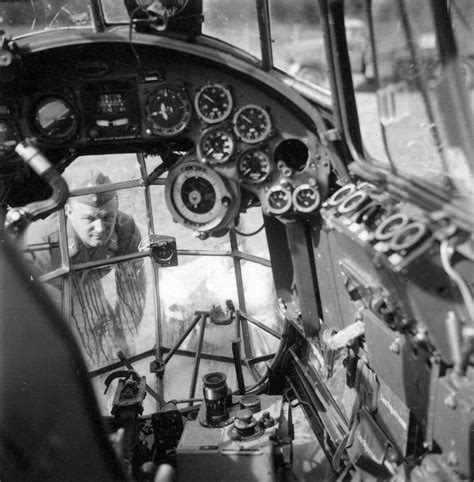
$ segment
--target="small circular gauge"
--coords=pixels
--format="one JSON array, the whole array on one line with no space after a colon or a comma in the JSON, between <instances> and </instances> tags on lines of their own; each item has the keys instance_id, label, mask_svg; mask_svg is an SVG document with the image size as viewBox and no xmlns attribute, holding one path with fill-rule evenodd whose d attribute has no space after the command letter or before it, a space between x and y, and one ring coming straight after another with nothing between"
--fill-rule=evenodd
<instances>
[{"instance_id":1,"label":"small circular gauge","mask_svg":"<svg viewBox=\"0 0 474 482\"><path fill-rule=\"evenodd\" d=\"M278 215L283 214L287 212L291 209L292 203L292 193L288 187L280 186L274 186L265 193L265 202L267 211L272 214Z\"/></svg>"},{"instance_id":2,"label":"small circular gauge","mask_svg":"<svg viewBox=\"0 0 474 482\"><path fill-rule=\"evenodd\" d=\"M232 94L228 88L218 83L211 83L200 88L195 97L194 102L197 114L206 122L211 124L220 122L226 119L232 111L233 103Z\"/></svg>"},{"instance_id":3,"label":"small circular gauge","mask_svg":"<svg viewBox=\"0 0 474 482\"><path fill-rule=\"evenodd\" d=\"M212 128L203 132L198 143L198 155L202 162L207 162L214 165L223 164L229 160L234 152L235 146L235 141L233 135L225 130L220 128Z\"/></svg>"},{"instance_id":4,"label":"small circular gauge","mask_svg":"<svg viewBox=\"0 0 474 482\"><path fill-rule=\"evenodd\" d=\"M263 182L268 178L271 173L272 167L271 161L265 152L257 149L249 149L241 155L238 161L238 171L242 181L251 184L258 184Z\"/></svg>"},{"instance_id":5,"label":"small circular gauge","mask_svg":"<svg viewBox=\"0 0 474 482\"><path fill-rule=\"evenodd\" d=\"M236 185L225 179L212 169L195 160L191 160L180 164L169 173L167 180L165 192L168 205L175 219L187 227L199 231L209 231L222 228L237 214L240 202L239 192Z\"/></svg>"},{"instance_id":6,"label":"small circular gauge","mask_svg":"<svg viewBox=\"0 0 474 482\"><path fill-rule=\"evenodd\" d=\"M308 213L313 211L319 206L321 199L319 192L316 186L313 186L307 183L298 186L295 189L292 196L294 205L296 210L303 213Z\"/></svg>"},{"instance_id":7,"label":"small circular gauge","mask_svg":"<svg viewBox=\"0 0 474 482\"><path fill-rule=\"evenodd\" d=\"M19 136L17 131L15 127L10 123L4 121L0 121L0 157L9 155L14 151L15 147L19 141Z\"/></svg>"},{"instance_id":8,"label":"small circular gauge","mask_svg":"<svg viewBox=\"0 0 474 482\"><path fill-rule=\"evenodd\" d=\"M181 133L187 126L191 118L191 104L185 91L178 88L166 87L161 87L150 96L146 108L146 116L151 126L153 133L159 135L166 137L170 137Z\"/></svg>"},{"instance_id":9,"label":"small circular gauge","mask_svg":"<svg viewBox=\"0 0 474 482\"><path fill-rule=\"evenodd\" d=\"M270 134L272 127L271 118L267 111L263 108L257 105L246 105L238 110L235 114L233 120L235 134L243 141L252 144L253 144L263 141Z\"/></svg>"},{"instance_id":10,"label":"small circular gauge","mask_svg":"<svg viewBox=\"0 0 474 482\"><path fill-rule=\"evenodd\" d=\"M34 121L36 128L41 135L46 138L57 141L66 139L70 137L75 133L78 126L78 121L74 111L70 103L63 99L58 97L47 97L36 104L34 116Z\"/></svg>"}]
</instances>

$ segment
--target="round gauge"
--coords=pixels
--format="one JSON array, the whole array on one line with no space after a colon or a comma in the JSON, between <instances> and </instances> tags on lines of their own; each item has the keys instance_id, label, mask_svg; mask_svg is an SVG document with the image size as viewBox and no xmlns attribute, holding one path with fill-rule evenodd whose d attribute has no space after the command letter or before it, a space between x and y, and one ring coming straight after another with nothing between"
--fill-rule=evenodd
<instances>
[{"instance_id":1,"label":"round gauge","mask_svg":"<svg viewBox=\"0 0 474 482\"><path fill-rule=\"evenodd\" d=\"M303 213L308 213L313 211L319 206L321 199L319 192L316 186L313 186L307 183L297 186L293 192L292 199L296 210Z\"/></svg>"},{"instance_id":2,"label":"round gauge","mask_svg":"<svg viewBox=\"0 0 474 482\"><path fill-rule=\"evenodd\" d=\"M6 156L12 153L16 146L19 141L19 137L18 133L16 129L13 125L2 120L0 123L0 156Z\"/></svg>"},{"instance_id":3,"label":"round gauge","mask_svg":"<svg viewBox=\"0 0 474 482\"><path fill-rule=\"evenodd\" d=\"M169 173L165 190L167 203L175 219L187 227L200 231L208 231L221 228L237 213L240 201L237 188L222 178L212 169L195 160L191 160L180 164Z\"/></svg>"},{"instance_id":4,"label":"round gauge","mask_svg":"<svg viewBox=\"0 0 474 482\"><path fill-rule=\"evenodd\" d=\"M254 144L262 141L271 133L272 126L270 117L267 111L263 108L257 105L246 105L238 110L235 114L233 120L235 134L243 141L252 144Z\"/></svg>"},{"instance_id":5,"label":"round gauge","mask_svg":"<svg viewBox=\"0 0 474 482\"><path fill-rule=\"evenodd\" d=\"M238 169L242 182L253 184L261 183L267 179L271 173L272 167L271 161L265 152L257 149L249 149L241 155L238 161Z\"/></svg>"},{"instance_id":6,"label":"round gauge","mask_svg":"<svg viewBox=\"0 0 474 482\"><path fill-rule=\"evenodd\" d=\"M147 119L151 125L153 133L166 137L174 136L182 132L187 126L191 118L191 105L189 100L185 91L178 88L162 87L153 93L149 99L146 108L146 115Z\"/></svg>"},{"instance_id":7,"label":"round gauge","mask_svg":"<svg viewBox=\"0 0 474 482\"><path fill-rule=\"evenodd\" d=\"M220 128L212 128L203 132L198 143L198 154L202 162L207 162L214 165L223 164L229 160L234 152L235 146L235 141L232 134Z\"/></svg>"},{"instance_id":8,"label":"round gauge","mask_svg":"<svg viewBox=\"0 0 474 482\"><path fill-rule=\"evenodd\" d=\"M265 193L265 203L267 211L272 214L278 215L283 214L287 212L291 209L292 203L292 195L291 191L287 187L281 186L274 186Z\"/></svg>"},{"instance_id":9,"label":"round gauge","mask_svg":"<svg viewBox=\"0 0 474 482\"><path fill-rule=\"evenodd\" d=\"M220 122L226 119L232 111L233 103L232 94L228 88L218 83L211 83L200 88L195 97L194 102L197 114L206 122L211 124Z\"/></svg>"},{"instance_id":10,"label":"round gauge","mask_svg":"<svg viewBox=\"0 0 474 482\"><path fill-rule=\"evenodd\" d=\"M36 104L34 116L35 127L42 136L51 140L63 140L69 138L75 133L78 126L78 121L74 111L70 103L63 99L58 97L48 97Z\"/></svg>"}]
</instances>

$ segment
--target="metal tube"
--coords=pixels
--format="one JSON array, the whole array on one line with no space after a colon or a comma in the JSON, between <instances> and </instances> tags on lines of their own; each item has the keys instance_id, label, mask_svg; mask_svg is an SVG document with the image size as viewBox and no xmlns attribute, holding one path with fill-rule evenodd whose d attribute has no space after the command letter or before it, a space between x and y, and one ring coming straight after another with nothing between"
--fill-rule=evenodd
<instances>
[{"instance_id":1,"label":"metal tube","mask_svg":"<svg viewBox=\"0 0 474 482\"><path fill-rule=\"evenodd\" d=\"M263 70L268 71L273 67L272 42L271 36L269 6L268 0L257 0L257 16L259 28L261 52L262 58L262 66Z\"/></svg>"},{"instance_id":2,"label":"metal tube","mask_svg":"<svg viewBox=\"0 0 474 482\"><path fill-rule=\"evenodd\" d=\"M240 312L240 315L249 322L256 326L262 330L281 340L282 336L281 334L274 330L268 327L262 323L258 321L249 315L243 312Z\"/></svg>"},{"instance_id":3,"label":"metal tube","mask_svg":"<svg viewBox=\"0 0 474 482\"><path fill-rule=\"evenodd\" d=\"M205 313L201 312L200 316L201 320L200 335L199 333L198 348L197 346L193 372L190 389L189 396L190 399L194 398L199 370L201 357L203 343L206 325L206 321L209 315ZM192 406L194 402L190 401L188 406Z\"/></svg>"},{"instance_id":4,"label":"metal tube","mask_svg":"<svg viewBox=\"0 0 474 482\"><path fill-rule=\"evenodd\" d=\"M236 374L237 383L240 396L241 395L245 395L246 392L241 363L240 349L241 345L241 338L232 341L232 351L233 355Z\"/></svg>"},{"instance_id":5,"label":"metal tube","mask_svg":"<svg viewBox=\"0 0 474 482\"><path fill-rule=\"evenodd\" d=\"M174 346L173 346L164 360L164 362L166 365L173 355L178 349L190 333L199 321L201 317L202 316L200 312L197 312L193 321L191 324L181 336L177 341Z\"/></svg>"}]
</instances>

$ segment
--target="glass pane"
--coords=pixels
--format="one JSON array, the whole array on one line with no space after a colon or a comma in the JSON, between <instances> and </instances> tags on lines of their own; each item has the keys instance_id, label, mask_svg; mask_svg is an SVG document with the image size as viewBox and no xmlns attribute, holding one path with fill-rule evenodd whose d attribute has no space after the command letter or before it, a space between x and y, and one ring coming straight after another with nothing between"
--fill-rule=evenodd
<instances>
[{"instance_id":1,"label":"glass pane","mask_svg":"<svg viewBox=\"0 0 474 482\"><path fill-rule=\"evenodd\" d=\"M448 83L453 73L453 64L442 65L431 2L427 0L421 1L392 2L377 0L372 3L379 84L377 95L380 122L383 129L388 153L397 171L407 177L429 183L438 188L447 189L453 185L468 203L473 188L472 169L449 122L457 109L456 103L461 92L450 92L453 88ZM468 20L473 7L462 1L450 3L450 12L458 45L461 68L471 101L470 106L472 110L472 87L469 77L472 67L472 56L474 40L472 33L472 21ZM371 130L370 122L363 126L364 141Z\"/></svg>"},{"instance_id":2,"label":"glass pane","mask_svg":"<svg viewBox=\"0 0 474 482\"><path fill-rule=\"evenodd\" d=\"M178 250L201 250L225 252L230 252L230 245L228 235L220 237L209 237L208 239L202 240L195 236L193 230L185 227L178 223L174 222L170 213L166 207L165 194L165 190L164 186L151 186L150 191L153 209L153 214L154 226L156 234L171 236L176 238ZM179 263L182 264L189 262L188 256L179 256Z\"/></svg>"},{"instance_id":3,"label":"glass pane","mask_svg":"<svg viewBox=\"0 0 474 482\"><path fill-rule=\"evenodd\" d=\"M66 168L63 175L68 183L69 188L72 190L87 187L87 183L93 175L101 173L109 179L107 182L121 182L135 180L141 178L140 168L136 154L105 154L103 155L91 155L78 157Z\"/></svg>"},{"instance_id":4,"label":"glass pane","mask_svg":"<svg viewBox=\"0 0 474 482\"><path fill-rule=\"evenodd\" d=\"M244 288L244 292L247 314L261 323L266 326L277 332L282 332L283 320L279 315L280 311L279 312L276 294L274 287L271 268L260 265L256 263L246 261L242 261L241 265ZM252 336L252 341L254 345L254 355L262 355L275 352L279 344L279 339L250 324Z\"/></svg>"},{"instance_id":5,"label":"glass pane","mask_svg":"<svg viewBox=\"0 0 474 482\"><path fill-rule=\"evenodd\" d=\"M85 270L70 274L71 292L70 315L67 319L80 345L89 368L94 369L118 361L117 351L122 351L127 357L154 347L155 319L153 313L153 300L150 259L125 262L111 266Z\"/></svg>"},{"instance_id":6,"label":"glass pane","mask_svg":"<svg viewBox=\"0 0 474 482\"><path fill-rule=\"evenodd\" d=\"M236 229L238 247L239 251L261 257L269 261L269 253L265 230L262 223L264 223L262 213L260 208L253 208L244 213L240 214L239 218L239 222Z\"/></svg>"},{"instance_id":7,"label":"glass pane","mask_svg":"<svg viewBox=\"0 0 474 482\"><path fill-rule=\"evenodd\" d=\"M329 89L328 71L321 20L317 2L308 2L304 0L289 1L279 0L271 0L271 15L274 64L279 68L298 78L302 79L325 88Z\"/></svg>"},{"instance_id":8,"label":"glass pane","mask_svg":"<svg viewBox=\"0 0 474 482\"><path fill-rule=\"evenodd\" d=\"M20 240L21 248L24 253L24 258L28 265L30 271L38 277L54 271L62 266L60 248L59 217L58 213L54 213L43 220L38 220L30 224Z\"/></svg>"},{"instance_id":9,"label":"glass pane","mask_svg":"<svg viewBox=\"0 0 474 482\"><path fill-rule=\"evenodd\" d=\"M160 270L160 279L159 283L163 328L163 342L165 346L171 347L191 323L195 319L195 311L208 311L215 305L220 305L225 313L225 301L231 299L238 308L238 300L232 259L225 257L202 257L189 256L186 263L182 263L178 266ZM203 349L206 353L214 354L231 355L229 340L235 337L235 328L234 324L226 326L214 325L207 323L205 338ZM198 325L182 345L183 349L194 349L199 331Z\"/></svg>"},{"instance_id":10,"label":"glass pane","mask_svg":"<svg viewBox=\"0 0 474 482\"><path fill-rule=\"evenodd\" d=\"M92 26L92 21L89 13L88 4L88 0L70 0L62 2L54 2L46 0L32 0L30 1L0 2L0 28L13 36L20 35L36 31L66 27L77 27Z\"/></svg>"},{"instance_id":11,"label":"glass pane","mask_svg":"<svg viewBox=\"0 0 474 482\"><path fill-rule=\"evenodd\" d=\"M255 0L240 0L237 2L234 0L203 0L203 12L205 21L202 27L203 34L215 37L234 46L244 50L258 58L261 58L260 43L256 10Z\"/></svg>"}]
</instances>

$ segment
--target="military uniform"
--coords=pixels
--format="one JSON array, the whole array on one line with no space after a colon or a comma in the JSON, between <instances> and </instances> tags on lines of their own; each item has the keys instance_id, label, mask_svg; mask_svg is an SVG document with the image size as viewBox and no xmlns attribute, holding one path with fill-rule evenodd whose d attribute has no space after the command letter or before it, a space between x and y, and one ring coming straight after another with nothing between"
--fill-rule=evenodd
<instances>
[{"instance_id":1,"label":"military uniform","mask_svg":"<svg viewBox=\"0 0 474 482\"><path fill-rule=\"evenodd\" d=\"M117 361L116 352L120 350L130 354L142 318L145 302L146 285L143 260L135 260L98 268L83 270L68 274L71 284L71 293L70 314L66 316L78 339L91 369ZM137 252L141 236L133 218L129 215L117 210L115 225L109 239L106 244L95 247L86 246L76 233L69 218L66 216L69 261L71 266L88 262L102 260ZM59 268L61 263L59 227L56 213L45 220L32 224L25 234L26 258L32 265L33 274L40 276ZM56 302L60 304L62 297L62 276L48 281L46 286ZM111 198L110 192L81 197L79 202L84 202L89 205L98 205Z\"/></svg>"}]
</instances>

